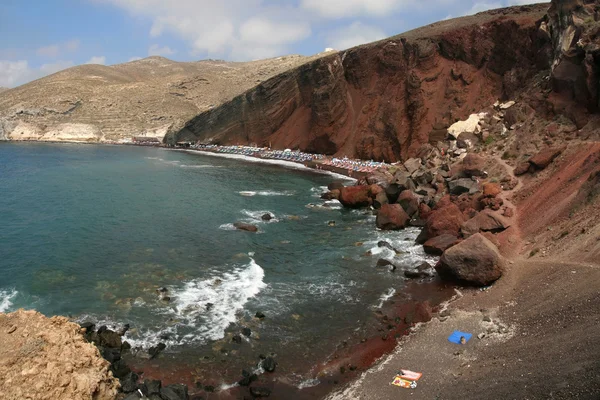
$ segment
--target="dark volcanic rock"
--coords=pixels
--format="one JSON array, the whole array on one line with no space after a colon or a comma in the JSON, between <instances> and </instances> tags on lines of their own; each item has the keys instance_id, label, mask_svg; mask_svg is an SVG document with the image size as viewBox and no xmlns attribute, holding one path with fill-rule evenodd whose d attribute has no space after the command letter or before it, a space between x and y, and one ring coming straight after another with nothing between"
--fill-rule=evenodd
<instances>
[{"instance_id":1,"label":"dark volcanic rock","mask_svg":"<svg viewBox=\"0 0 600 400\"><path fill-rule=\"evenodd\" d=\"M458 238L451 234L443 234L428 240L424 244L424 249L427 254L436 255L442 255L443 252L454 245L458 243Z\"/></svg>"},{"instance_id":2,"label":"dark volcanic rock","mask_svg":"<svg viewBox=\"0 0 600 400\"><path fill-rule=\"evenodd\" d=\"M235 224L234 222L234 227L239 230L251 232L257 232L258 230L258 228L254 225L246 223L240 222L236 222Z\"/></svg>"},{"instance_id":3,"label":"dark volcanic rock","mask_svg":"<svg viewBox=\"0 0 600 400\"><path fill-rule=\"evenodd\" d=\"M265 318L265 314L259 311L257 313L256 311L255 318L261 319L264 319Z\"/></svg>"},{"instance_id":4,"label":"dark volcanic rock","mask_svg":"<svg viewBox=\"0 0 600 400\"><path fill-rule=\"evenodd\" d=\"M166 345L164 343L160 343L155 346L149 348L148 352L150 356L151 359L156 357L160 353L164 350L166 349Z\"/></svg>"},{"instance_id":5,"label":"dark volcanic rock","mask_svg":"<svg viewBox=\"0 0 600 400\"><path fill-rule=\"evenodd\" d=\"M250 328L245 327L241 329L243 330L241 331L244 336L249 337L251 336L252 332Z\"/></svg>"},{"instance_id":6,"label":"dark volcanic rock","mask_svg":"<svg viewBox=\"0 0 600 400\"><path fill-rule=\"evenodd\" d=\"M270 396L271 392L271 390L265 387L251 387L250 390L252 396L256 398L265 398Z\"/></svg>"},{"instance_id":7,"label":"dark volcanic rock","mask_svg":"<svg viewBox=\"0 0 600 400\"><path fill-rule=\"evenodd\" d=\"M410 219L402 207L398 204L385 204L380 209L377 214L376 220L376 224L379 229L386 230L397 230L404 229L407 225Z\"/></svg>"},{"instance_id":8,"label":"dark volcanic rock","mask_svg":"<svg viewBox=\"0 0 600 400\"><path fill-rule=\"evenodd\" d=\"M125 378L131 371L131 370L122 359L115 361L111 366L110 370L112 371L114 376L119 379Z\"/></svg>"},{"instance_id":9,"label":"dark volcanic rock","mask_svg":"<svg viewBox=\"0 0 600 400\"><path fill-rule=\"evenodd\" d=\"M139 376L133 372L128 373L124 378L120 379L121 387L122 391L125 393L130 393L136 391L138 386L137 383Z\"/></svg>"},{"instance_id":10,"label":"dark volcanic rock","mask_svg":"<svg viewBox=\"0 0 600 400\"><path fill-rule=\"evenodd\" d=\"M264 359L261 364L263 368L266 372L274 372L276 368L277 364L277 362L272 357L268 357Z\"/></svg>"},{"instance_id":11,"label":"dark volcanic rock","mask_svg":"<svg viewBox=\"0 0 600 400\"><path fill-rule=\"evenodd\" d=\"M96 325L94 323L87 321L89 322L84 322L80 324L81 328L85 329L86 331L86 333L88 333L92 332L95 328Z\"/></svg>"},{"instance_id":12,"label":"dark volcanic rock","mask_svg":"<svg viewBox=\"0 0 600 400\"><path fill-rule=\"evenodd\" d=\"M159 394L162 386L160 380L150 380L146 379L144 382L144 387L145 385L146 392L148 395L153 394Z\"/></svg>"},{"instance_id":13,"label":"dark volcanic rock","mask_svg":"<svg viewBox=\"0 0 600 400\"><path fill-rule=\"evenodd\" d=\"M411 217L418 211L419 207L419 200L413 192L409 190L404 190L406 191L401 192L397 200L397 203L400 204L408 216Z\"/></svg>"},{"instance_id":14,"label":"dark volcanic rock","mask_svg":"<svg viewBox=\"0 0 600 400\"><path fill-rule=\"evenodd\" d=\"M452 247L445 251L436 267L436 269L440 275L453 278L471 284L481 286L489 285L501 277L504 269L504 261L498 250L494 244L480 234L475 234L462 242Z\"/></svg>"},{"instance_id":15,"label":"dark volcanic rock","mask_svg":"<svg viewBox=\"0 0 600 400\"><path fill-rule=\"evenodd\" d=\"M98 334L100 344L101 346L113 348L121 348L122 343L121 336L117 333L111 330L107 329Z\"/></svg>"},{"instance_id":16,"label":"dark volcanic rock","mask_svg":"<svg viewBox=\"0 0 600 400\"><path fill-rule=\"evenodd\" d=\"M270 213L266 213L262 215L261 218L264 221L269 221L273 219L273 217Z\"/></svg>"},{"instance_id":17,"label":"dark volcanic rock","mask_svg":"<svg viewBox=\"0 0 600 400\"><path fill-rule=\"evenodd\" d=\"M464 237L468 237L479 232L488 232L497 233L507 229L510 225L504 218L488 210L484 210L464 223L461 229L461 231Z\"/></svg>"},{"instance_id":18,"label":"dark volcanic rock","mask_svg":"<svg viewBox=\"0 0 600 400\"><path fill-rule=\"evenodd\" d=\"M455 180L448 182L448 186L450 193L455 195L459 195L463 193L474 193L479 190L477 182L469 178L463 178Z\"/></svg>"},{"instance_id":19,"label":"dark volcanic rock","mask_svg":"<svg viewBox=\"0 0 600 400\"><path fill-rule=\"evenodd\" d=\"M393 266L395 270L395 268L396 268L392 262L388 260L384 259L379 259L376 264L377 267L380 267Z\"/></svg>"}]
</instances>

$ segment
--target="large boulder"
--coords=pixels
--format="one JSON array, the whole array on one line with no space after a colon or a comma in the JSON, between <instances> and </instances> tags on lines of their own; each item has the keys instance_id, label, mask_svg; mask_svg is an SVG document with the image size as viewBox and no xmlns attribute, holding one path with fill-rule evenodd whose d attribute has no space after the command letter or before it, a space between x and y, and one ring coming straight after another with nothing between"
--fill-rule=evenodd
<instances>
[{"instance_id":1,"label":"large boulder","mask_svg":"<svg viewBox=\"0 0 600 400\"><path fill-rule=\"evenodd\" d=\"M374 185L372 184L378 185L385 188L394 181L394 176L389 172L385 170L377 170L372 173L366 177L366 182L370 185Z\"/></svg>"},{"instance_id":2,"label":"large boulder","mask_svg":"<svg viewBox=\"0 0 600 400\"><path fill-rule=\"evenodd\" d=\"M460 230L465 220L462 212L455 204L442 199L438 204L439 208L433 210L427 219L424 230L418 239L418 243L424 244L428 239L445 234L449 234L459 238L460 234Z\"/></svg>"},{"instance_id":3,"label":"large boulder","mask_svg":"<svg viewBox=\"0 0 600 400\"><path fill-rule=\"evenodd\" d=\"M411 177L411 174L406 171L402 170L398 170L394 175L394 181L393 183L397 185L400 192L404 190L413 190L416 186L414 182Z\"/></svg>"},{"instance_id":4,"label":"large boulder","mask_svg":"<svg viewBox=\"0 0 600 400\"><path fill-rule=\"evenodd\" d=\"M376 220L376 224L379 229L386 230L397 230L404 229L407 225L410 219L402 207L398 204L384 204L378 212Z\"/></svg>"},{"instance_id":5,"label":"large boulder","mask_svg":"<svg viewBox=\"0 0 600 400\"><path fill-rule=\"evenodd\" d=\"M411 158L404 162L404 166L410 175L411 175L421 167L422 165L421 159L415 158Z\"/></svg>"},{"instance_id":6,"label":"large boulder","mask_svg":"<svg viewBox=\"0 0 600 400\"><path fill-rule=\"evenodd\" d=\"M496 246L482 235L478 233L445 251L436 266L436 269L441 276L448 277L474 285L481 286L485 286L494 282L501 277L504 270L504 261Z\"/></svg>"},{"instance_id":7,"label":"large boulder","mask_svg":"<svg viewBox=\"0 0 600 400\"><path fill-rule=\"evenodd\" d=\"M450 193L455 195L459 195L463 193L468 193L472 194L477 192L479 190L478 183L472 179L468 178L457 179L449 182L448 186Z\"/></svg>"},{"instance_id":8,"label":"large boulder","mask_svg":"<svg viewBox=\"0 0 600 400\"><path fill-rule=\"evenodd\" d=\"M254 225L242 222L236 222L235 224L234 222L234 227L239 230L251 232L257 232L258 230L258 228Z\"/></svg>"},{"instance_id":9,"label":"large boulder","mask_svg":"<svg viewBox=\"0 0 600 400\"><path fill-rule=\"evenodd\" d=\"M371 187L367 185L358 185L354 186L344 187L340 189L339 201L346 207L351 208L360 208L372 206Z\"/></svg>"},{"instance_id":10,"label":"large boulder","mask_svg":"<svg viewBox=\"0 0 600 400\"><path fill-rule=\"evenodd\" d=\"M484 210L472 218L465 222L461 228L461 231L464 237L468 237L480 232L486 232L497 233L503 231L511 225L505 219L489 210Z\"/></svg>"},{"instance_id":11,"label":"large boulder","mask_svg":"<svg viewBox=\"0 0 600 400\"><path fill-rule=\"evenodd\" d=\"M427 254L436 255L442 255L444 251L458 243L459 239L455 236L451 234L444 234L428 240L424 243L424 250Z\"/></svg>"},{"instance_id":12,"label":"large boulder","mask_svg":"<svg viewBox=\"0 0 600 400\"><path fill-rule=\"evenodd\" d=\"M473 153L469 153L463 160L462 165L462 170L464 174L468 177L479 176L483 176L485 172L484 170L485 160L482 156Z\"/></svg>"},{"instance_id":13,"label":"large boulder","mask_svg":"<svg viewBox=\"0 0 600 400\"><path fill-rule=\"evenodd\" d=\"M526 174L532 168L530 163L528 162L521 162L523 163L519 163L515 168L513 172L515 176L518 176Z\"/></svg>"},{"instance_id":14,"label":"large boulder","mask_svg":"<svg viewBox=\"0 0 600 400\"><path fill-rule=\"evenodd\" d=\"M345 188L344 181L340 180L334 180L336 181L332 181L328 186L328 190L332 191L335 190L341 190L344 186Z\"/></svg>"},{"instance_id":15,"label":"large boulder","mask_svg":"<svg viewBox=\"0 0 600 400\"><path fill-rule=\"evenodd\" d=\"M418 211L419 207L419 200L413 192L409 190L404 190L399 196L396 203L400 204L409 217L411 217Z\"/></svg>"},{"instance_id":16,"label":"large boulder","mask_svg":"<svg viewBox=\"0 0 600 400\"><path fill-rule=\"evenodd\" d=\"M538 169L544 169L557 157L566 149L566 146L560 146L562 147L548 148L542 150L535 155L529 159L529 163L533 166Z\"/></svg>"},{"instance_id":17,"label":"large boulder","mask_svg":"<svg viewBox=\"0 0 600 400\"><path fill-rule=\"evenodd\" d=\"M382 191L375 195L375 197L373 200L373 207L376 209L380 209L384 204L388 204L389 202L386 192Z\"/></svg>"},{"instance_id":18,"label":"large boulder","mask_svg":"<svg viewBox=\"0 0 600 400\"><path fill-rule=\"evenodd\" d=\"M483 196L486 197L495 197L501 193L502 191L502 186L498 183L488 182L483 185Z\"/></svg>"}]
</instances>

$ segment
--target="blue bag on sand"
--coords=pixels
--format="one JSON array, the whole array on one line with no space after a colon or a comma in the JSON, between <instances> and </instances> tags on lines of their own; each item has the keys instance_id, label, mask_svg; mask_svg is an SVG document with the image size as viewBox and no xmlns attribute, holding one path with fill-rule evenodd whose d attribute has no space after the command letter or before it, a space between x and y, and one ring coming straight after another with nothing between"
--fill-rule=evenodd
<instances>
[{"instance_id":1,"label":"blue bag on sand","mask_svg":"<svg viewBox=\"0 0 600 400\"><path fill-rule=\"evenodd\" d=\"M448 338L448 339L451 343L460 344L460 337L464 337L467 343L471 338L473 334L459 331L454 331Z\"/></svg>"}]
</instances>

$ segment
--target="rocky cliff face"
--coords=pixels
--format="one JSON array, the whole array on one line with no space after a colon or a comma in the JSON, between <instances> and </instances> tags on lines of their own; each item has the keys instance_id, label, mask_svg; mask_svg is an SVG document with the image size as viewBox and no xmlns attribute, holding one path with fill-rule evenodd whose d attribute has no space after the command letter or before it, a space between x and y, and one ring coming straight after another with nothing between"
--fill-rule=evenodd
<instances>
[{"instance_id":1,"label":"rocky cliff face","mask_svg":"<svg viewBox=\"0 0 600 400\"><path fill-rule=\"evenodd\" d=\"M415 155L423 144L443 139L450 124L502 98L511 97L529 79L538 72L551 67L551 37L539 33L539 22L548 9L547 5L514 7L438 23L385 40L328 56L283 73L259 85L220 107L202 113L188 122L182 130L165 138L167 142L186 140L212 141L223 144L242 144L253 143L280 148L297 148L307 151L389 161L394 161Z\"/></svg>"},{"instance_id":2,"label":"rocky cliff face","mask_svg":"<svg viewBox=\"0 0 600 400\"><path fill-rule=\"evenodd\" d=\"M600 31L600 1L568 0L554 0L540 27L552 43L552 71L551 78L554 91L585 106L591 112L597 111L600 106L599 90L600 70L600 45L598 38Z\"/></svg>"}]
</instances>

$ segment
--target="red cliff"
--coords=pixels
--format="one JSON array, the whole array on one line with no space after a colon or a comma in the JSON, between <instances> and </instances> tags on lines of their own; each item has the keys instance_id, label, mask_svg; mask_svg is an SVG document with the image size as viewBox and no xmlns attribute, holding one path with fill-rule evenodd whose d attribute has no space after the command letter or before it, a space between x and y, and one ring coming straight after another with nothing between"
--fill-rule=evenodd
<instances>
[{"instance_id":1,"label":"red cliff","mask_svg":"<svg viewBox=\"0 0 600 400\"><path fill-rule=\"evenodd\" d=\"M270 145L275 148L297 148L306 151L379 160L394 161L415 155L423 144L445 137L447 127L454 122L490 105L500 98L508 99L540 70L549 70L553 59L552 36L540 31L539 27L548 10L548 4L508 8L437 23L384 40L327 56L276 76L219 107L205 112L190 120L182 130L166 137L165 141L197 140L222 144L247 144Z\"/></svg>"}]
</instances>

